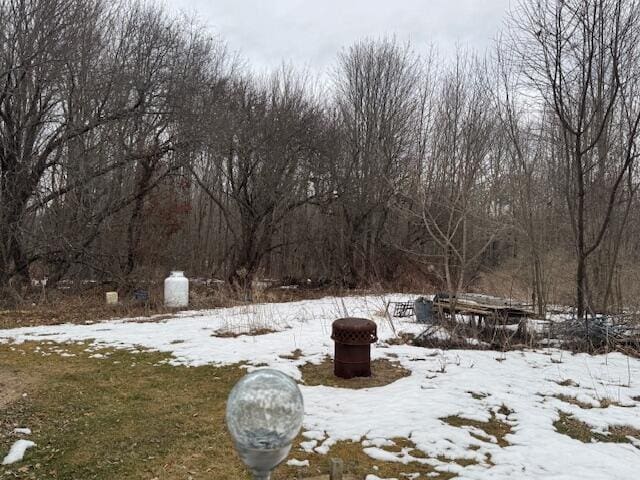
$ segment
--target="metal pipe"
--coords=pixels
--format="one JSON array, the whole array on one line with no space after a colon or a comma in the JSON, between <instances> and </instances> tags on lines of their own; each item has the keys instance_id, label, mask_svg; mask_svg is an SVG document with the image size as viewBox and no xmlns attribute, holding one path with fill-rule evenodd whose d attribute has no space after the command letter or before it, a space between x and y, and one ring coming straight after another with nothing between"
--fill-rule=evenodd
<instances>
[{"instance_id":1,"label":"metal pipe","mask_svg":"<svg viewBox=\"0 0 640 480\"><path fill-rule=\"evenodd\" d=\"M259 472L253 471L253 479L256 480L270 480L271 476L271 472Z\"/></svg>"}]
</instances>

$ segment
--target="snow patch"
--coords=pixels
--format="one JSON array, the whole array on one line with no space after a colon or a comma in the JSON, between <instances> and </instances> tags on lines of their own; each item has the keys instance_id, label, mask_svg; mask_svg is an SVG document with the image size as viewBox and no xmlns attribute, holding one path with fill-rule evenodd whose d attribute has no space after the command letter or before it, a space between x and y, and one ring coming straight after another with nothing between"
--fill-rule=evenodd
<instances>
[{"instance_id":1,"label":"snow patch","mask_svg":"<svg viewBox=\"0 0 640 480\"><path fill-rule=\"evenodd\" d=\"M25 454L27 449L37 446L34 442L26 440L19 440L14 442L10 449L9 453L5 457L3 460L2 465L9 465L18 462L22 460Z\"/></svg>"}]
</instances>

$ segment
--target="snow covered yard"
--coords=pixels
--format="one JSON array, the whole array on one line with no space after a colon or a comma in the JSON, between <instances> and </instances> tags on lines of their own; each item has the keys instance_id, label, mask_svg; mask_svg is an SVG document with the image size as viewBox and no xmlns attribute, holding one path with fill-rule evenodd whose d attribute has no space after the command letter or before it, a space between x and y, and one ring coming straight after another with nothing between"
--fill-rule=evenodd
<instances>
[{"instance_id":1,"label":"snow covered yard","mask_svg":"<svg viewBox=\"0 0 640 480\"><path fill-rule=\"evenodd\" d=\"M84 325L64 325L0 330L0 349L16 356L39 357L42 362L58 357L84 365L89 363L107 371L133 359L126 369L136 369L136 354L148 368L146 375L155 370L170 373L179 369L195 376L201 366L212 376L192 379L219 385L218 404L240 373L231 372L241 363L249 369L267 366L282 370L300 381L306 412L302 436L295 446L279 479L315 473L327 456L341 456L345 461L365 465L356 472L381 478L548 479L634 479L640 466L640 361L617 353L604 356L575 355L557 350L500 352L484 351L444 351L387 343L393 336L389 323L381 314L388 296L319 300L181 313L170 319L127 319ZM332 352L331 321L344 315L369 317L377 322L380 341L373 348L373 358L396 362L411 373L386 385L356 390L323 385L305 386L300 367L308 363L321 364ZM395 319L399 332L418 333L422 327ZM215 425L216 439L227 435L220 423ZM148 450L143 439L131 438L132 444ZM0 456L5 457L11 445L0 443ZM193 440L196 453L206 452L206 447ZM207 422L206 412L194 412L201 422ZM41 448L36 446L26 452L26 459ZM105 382L115 382L113 372L105 376ZM220 475L192 478L240 478ZM41 445L36 427L32 439ZM226 461L209 457L209 463ZM149 357L148 350L161 353ZM144 401L155 402L152 394ZM258 331L262 335L242 335ZM0 367L10 365L0 359Z\"/></svg>"}]
</instances>

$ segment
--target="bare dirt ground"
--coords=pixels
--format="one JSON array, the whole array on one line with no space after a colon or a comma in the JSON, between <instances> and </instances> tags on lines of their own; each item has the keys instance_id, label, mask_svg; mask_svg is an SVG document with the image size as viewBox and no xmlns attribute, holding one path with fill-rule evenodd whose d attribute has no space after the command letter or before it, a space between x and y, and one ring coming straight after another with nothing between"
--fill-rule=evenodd
<instances>
[{"instance_id":1,"label":"bare dirt ground","mask_svg":"<svg viewBox=\"0 0 640 480\"><path fill-rule=\"evenodd\" d=\"M14 439L12 435L14 428L25 426L19 424L18 416L29 406L36 393L39 382L36 380L36 376L26 372L20 372L9 363L5 355L0 351L0 452L4 453L4 446ZM0 454L0 461L2 458L2 454Z\"/></svg>"},{"instance_id":2,"label":"bare dirt ground","mask_svg":"<svg viewBox=\"0 0 640 480\"><path fill-rule=\"evenodd\" d=\"M23 392L23 383L19 376L0 365L0 409L20 398Z\"/></svg>"}]
</instances>

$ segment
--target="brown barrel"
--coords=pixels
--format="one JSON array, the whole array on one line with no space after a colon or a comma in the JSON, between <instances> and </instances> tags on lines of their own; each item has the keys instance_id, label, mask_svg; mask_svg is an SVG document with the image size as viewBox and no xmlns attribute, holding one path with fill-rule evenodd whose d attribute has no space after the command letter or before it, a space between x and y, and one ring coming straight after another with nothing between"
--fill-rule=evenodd
<instances>
[{"instance_id":1,"label":"brown barrel","mask_svg":"<svg viewBox=\"0 0 640 480\"><path fill-rule=\"evenodd\" d=\"M342 318L333 322L332 327L332 333L331 337L335 343L334 368L334 374L339 377L347 379L357 377L366 377L371 376L371 361L370 352L371 344L377 342L377 325L371 320L360 318Z\"/></svg>"}]
</instances>

